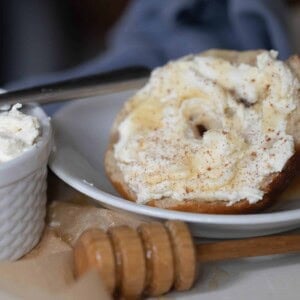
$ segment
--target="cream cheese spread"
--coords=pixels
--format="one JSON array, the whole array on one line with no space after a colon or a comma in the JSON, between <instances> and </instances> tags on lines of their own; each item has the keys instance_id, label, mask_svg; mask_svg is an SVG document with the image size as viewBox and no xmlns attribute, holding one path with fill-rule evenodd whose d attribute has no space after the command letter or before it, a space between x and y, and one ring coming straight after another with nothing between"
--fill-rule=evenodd
<instances>
[{"instance_id":1,"label":"cream cheese spread","mask_svg":"<svg viewBox=\"0 0 300 300\"><path fill-rule=\"evenodd\" d=\"M33 116L25 114L18 110L23 106L19 104L15 104L10 111L4 112L0 112L0 163L8 161L15 158L32 147L35 143L40 133L40 126L39 122L37 118Z\"/></svg>"},{"instance_id":2,"label":"cream cheese spread","mask_svg":"<svg viewBox=\"0 0 300 300\"><path fill-rule=\"evenodd\" d=\"M293 137L286 132L288 115L298 106L300 82L285 63L277 59L277 51L264 51L257 55L255 65L233 63L221 58L197 55L181 58L153 71L148 84L126 103L125 109L128 113L118 127L119 139L114 148L114 156L127 184L137 194L137 203L145 203L153 199L170 198L180 201L187 199L202 201L226 200L231 205L245 198L252 204L262 199L264 193L261 187L263 180L272 173L281 172L288 160L295 153Z\"/></svg>"}]
</instances>

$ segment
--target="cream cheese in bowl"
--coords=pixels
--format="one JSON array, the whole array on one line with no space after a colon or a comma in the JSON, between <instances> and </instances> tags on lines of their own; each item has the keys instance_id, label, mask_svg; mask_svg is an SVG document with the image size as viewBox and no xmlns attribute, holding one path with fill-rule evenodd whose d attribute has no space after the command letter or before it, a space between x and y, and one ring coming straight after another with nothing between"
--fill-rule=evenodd
<instances>
[{"instance_id":1,"label":"cream cheese in bowl","mask_svg":"<svg viewBox=\"0 0 300 300\"><path fill-rule=\"evenodd\" d=\"M32 249L38 242L44 229L46 210L47 165L52 143L52 133L50 121L48 117L40 107L36 105L27 105L21 108L21 105L17 104L7 111L0 111L0 260L15 260L21 257Z\"/></svg>"},{"instance_id":2,"label":"cream cheese in bowl","mask_svg":"<svg viewBox=\"0 0 300 300\"><path fill-rule=\"evenodd\" d=\"M0 163L8 161L20 155L32 147L36 143L37 139L40 134L40 125L37 117L29 115L22 113L19 109L23 106L20 104L16 104L8 111L4 112L0 112Z\"/></svg>"}]
</instances>

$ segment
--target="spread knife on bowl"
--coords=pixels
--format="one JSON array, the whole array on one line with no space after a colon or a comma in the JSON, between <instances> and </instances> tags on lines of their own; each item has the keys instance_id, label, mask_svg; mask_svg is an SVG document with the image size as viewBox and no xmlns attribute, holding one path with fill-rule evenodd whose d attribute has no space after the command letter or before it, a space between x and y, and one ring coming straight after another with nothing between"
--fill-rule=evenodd
<instances>
[{"instance_id":1,"label":"spread knife on bowl","mask_svg":"<svg viewBox=\"0 0 300 300\"><path fill-rule=\"evenodd\" d=\"M141 88L146 82L150 74L150 70L143 67L127 67L129 68L120 69L104 73L71 79L49 84L41 85L19 90L10 91L2 94L0 94L0 105L13 104L17 102L23 104L31 103L33 102L41 104L46 104L100 95L108 94L133 89Z\"/></svg>"}]
</instances>

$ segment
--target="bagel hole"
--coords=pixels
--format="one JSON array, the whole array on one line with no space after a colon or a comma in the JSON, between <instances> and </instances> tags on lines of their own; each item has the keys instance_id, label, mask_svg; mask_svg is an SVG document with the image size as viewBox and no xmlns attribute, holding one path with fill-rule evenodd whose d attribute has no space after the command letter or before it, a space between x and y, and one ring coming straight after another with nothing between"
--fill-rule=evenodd
<instances>
[{"instance_id":1,"label":"bagel hole","mask_svg":"<svg viewBox=\"0 0 300 300\"><path fill-rule=\"evenodd\" d=\"M204 125L200 124L196 124L195 127L196 131L195 129L196 133L196 137L202 137L207 130L208 130Z\"/></svg>"},{"instance_id":2,"label":"bagel hole","mask_svg":"<svg viewBox=\"0 0 300 300\"><path fill-rule=\"evenodd\" d=\"M208 129L206 126L201 123L196 123L200 121L195 119L197 118L194 116L190 116L189 119L190 127L191 127L194 134L195 138L201 138Z\"/></svg>"}]
</instances>

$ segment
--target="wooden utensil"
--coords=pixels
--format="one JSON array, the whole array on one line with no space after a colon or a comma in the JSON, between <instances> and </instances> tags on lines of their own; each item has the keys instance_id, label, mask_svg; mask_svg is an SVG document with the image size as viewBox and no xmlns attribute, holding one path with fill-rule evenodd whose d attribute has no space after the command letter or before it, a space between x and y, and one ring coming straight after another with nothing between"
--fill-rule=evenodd
<instances>
[{"instance_id":1,"label":"wooden utensil","mask_svg":"<svg viewBox=\"0 0 300 300\"><path fill-rule=\"evenodd\" d=\"M111 227L107 233L99 229L89 229L82 234L75 245L74 250L75 271L77 278L92 268L97 268L105 285L111 294L117 293L126 299L138 299L141 295L158 296L168 292L173 286L176 291L184 291L191 288L196 278L197 263L202 263L230 259L277 254L283 254L300 251L300 234L288 234L209 243L195 245L190 232L186 224L179 221L168 221L164 224L156 222L143 224L136 230L127 226Z\"/></svg>"}]
</instances>

